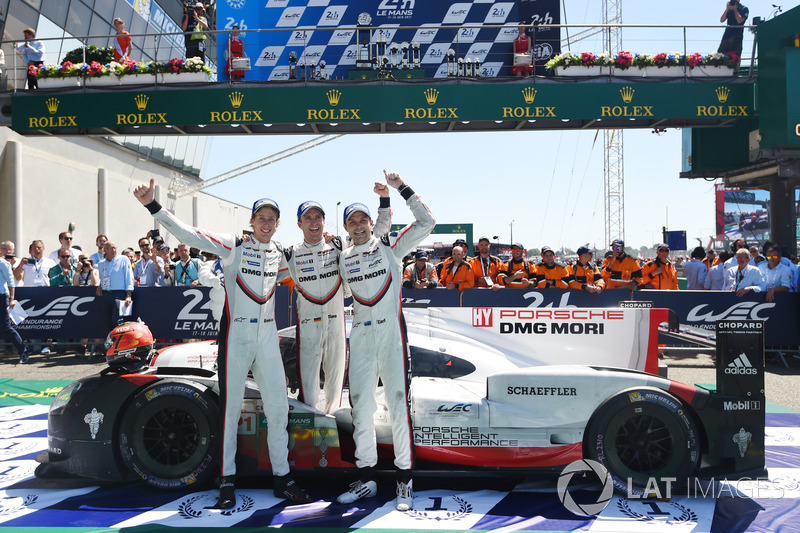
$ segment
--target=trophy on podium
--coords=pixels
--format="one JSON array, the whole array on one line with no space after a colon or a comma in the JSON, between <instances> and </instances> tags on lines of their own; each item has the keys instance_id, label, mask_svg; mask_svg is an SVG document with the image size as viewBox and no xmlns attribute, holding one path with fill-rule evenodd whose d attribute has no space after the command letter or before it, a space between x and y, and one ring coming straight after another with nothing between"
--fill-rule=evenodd
<instances>
[{"instance_id":1,"label":"trophy on podium","mask_svg":"<svg viewBox=\"0 0 800 533\"><path fill-rule=\"evenodd\" d=\"M457 72L455 57L455 51L451 48L446 52L447 68L447 76L450 77L456 76Z\"/></svg>"},{"instance_id":2,"label":"trophy on podium","mask_svg":"<svg viewBox=\"0 0 800 533\"><path fill-rule=\"evenodd\" d=\"M481 72L480 68L481 64L481 61L479 57L476 57L474 63L474 67L475 77L481 77Z\"/></svg>"},{"instance_id":3,"label":"trophy on podium","mask_svg":"<svg viewBox=\"0 0 800 533\"><path fill-rule=\"evenodd\" d=\"M370 39L371 31L369 27L372 20L371 16L367 12L362 12L357 16L356 39L357 54L356 59L356 68L367 69L372 69L373 63L371 53Z\"/></svg>"},{"instance_id":4,"label":"trophy on podium","mask_svg":"<svg viewBox=\"0 0 800 533\"><path fill-rule=\"evenodd\" d=\"M420 62L421 64L420 55L420 44L417 42L412 42L411 46L412 54L412 63L414 69L420 68Z\"/></svg>"},{"instance_id":5,"label":"trophy on podium","mask_svg":"<svg viewBox=\"0 0 800 533\"><path fill-rule=\"evenodd\" d=\"M409 50L409 42L404 42L400 44L401 52L401 68L405 69L409 69L409 56L408 58Z\"/></svg>"},{"instance_id":6,"label":"trophy on podium","mask_svg":"<svg viewBox=\"0 0 800 533\"><path fill-rule=\"evenodd\" d=\"M400 56L398 44L392 41L389 45L389 55L391 67L393 70L397 69L400 62Z\"/></svg>"},{"instance_id":7,"label":"trophy on podium","mask_svg":"<svg viewBox=\"0 0 800 533\"><path fill-rule=\"evenodd\" d=\"M296 52L292 51L289 55L289 79L293 80L297 78L297 56Z\"/></svg>"}]
</instances>

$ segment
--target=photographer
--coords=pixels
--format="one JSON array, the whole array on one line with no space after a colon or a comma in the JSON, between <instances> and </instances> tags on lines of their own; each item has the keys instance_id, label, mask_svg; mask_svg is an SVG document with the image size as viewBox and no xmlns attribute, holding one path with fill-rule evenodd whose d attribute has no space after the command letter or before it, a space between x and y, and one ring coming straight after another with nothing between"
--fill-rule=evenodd
<instances>
[{"instance_id":1,"label":"photographer","mask_svg":"<svg viewBox=\"0 0 800 533\"><path fill-rule=\"evenodd\" d=\"M186 58L199 57L204 62L205 58L204 54L205 48L204 42L206 38L205 31L209 29L208 21L204 16L204 6L200 1L193 5L184 5L184 16L181 25L181 27L184 32L186 52Z\"/></svg>"},{"instance_id":2,"label":"photographer","mask_svg":"<svg viewBox=\"0 0 800 533\"><path fill-rule=\"evenodd\" d=\"M78 264L78 268L73 277L72 284L74 286L92 286L96 287L100 284L99 279L99 274L98 270L94 268L94 264L92 259L81 256Z\"/></svg>"},{"instance_id":3,"label":"photographer","mask_svg":"<svg viewBox=\"0 0 800 533\"><path fill-rule=\"evenodd\" d=\"M720 18L720 22L727 22L727 26L718 49L718 53L731 55L735 54L735 71L738 72L743 46L743 27L749 15L749 9L741 4L738 0L731 0L725 5L725 10Z\"/></svg>"},{"instance_id":4,"label":"photographer","mask_svg":"<svg viewBox=\"0 0 800 533\"><path fill-rule=\"evenodd\" d=\"M640 288L645 289L672 290L679 290L677 272L674 266L668 258L670 248L665 244L660 244L656 252L657 256L655 260L647 262L642 268L642 284Z\"/></svg>"}]
</instances>

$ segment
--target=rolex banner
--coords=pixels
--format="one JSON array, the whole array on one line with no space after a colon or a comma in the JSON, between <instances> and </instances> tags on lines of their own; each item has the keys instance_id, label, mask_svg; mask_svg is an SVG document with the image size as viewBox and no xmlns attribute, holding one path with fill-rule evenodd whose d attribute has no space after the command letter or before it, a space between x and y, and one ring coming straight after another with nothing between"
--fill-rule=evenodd
<instances>
[{"instance_id":1,"label":"rolex banner","mask_svg":"<svg viewBox=\"0 0 800 533\"><path fill-rule=\"evenodd\" d=\"M466 0L462 1L384 0L226 0L217 3L218 30L231 30L235 24L242 30L264 29L263 33L242 33L246 56L252 58L252 70L246 73L247 80L290 80L289 59L294 52L300 74L311 77L311 63L315 64L313 76L347 78L359 58L359 44L366 38L371 49L371 58L376 56L375 43L382 42L386 47L377 54L389 58L389 64L403 65L401 43L409 43L407 54L411 54L411 43L419 43L420 67L428 78L447 78L447 53L451 48L455 54L452 61L479 60L481 77L508 76L513 62L513 42L518 34L517 24L522 20L529 24L560 24L559 0ZM537 28L530 33L538 73L544 74L543 64L560 51L560 33L558 29ZM226 35L219 36L219 65L226 65ZM223 68L219 68L219 79L227 79ZM392 56L390 43L395 43L397 52ZM357 31L358 24L367 29ZM320 65L324 60L325 68L321 71ZM408 57L410 67L414 62Z\"/></svg>"}]
</instances>

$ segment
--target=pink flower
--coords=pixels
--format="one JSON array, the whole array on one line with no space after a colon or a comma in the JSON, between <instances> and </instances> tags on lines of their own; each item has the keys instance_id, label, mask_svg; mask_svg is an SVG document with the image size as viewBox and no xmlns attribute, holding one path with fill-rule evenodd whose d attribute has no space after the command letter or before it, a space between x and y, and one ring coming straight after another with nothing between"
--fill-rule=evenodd
<instances>
[{"instance_id":1,"label":"pink flower","mask_svg":"<svg viewBox=\"0 0 800 533\"><path fill-rule=\"evenodd\" d=\"M694 67L701 63L703 58L701 54L697 53L694 53L687 58L687 65L691 67Z\"/></svg>"},{"instance_id":2,"label":"pink flower","mask_svg":"<svg viewBox=\"0 0 800 533\"><path fill-rule=\"evenodd\" d=\"M596 58L593 53L587 52L582 52L580 57L581 61L581 63L585 66L593 66L595 62Z\"/></svg>"},{"instance_id":3,"label":"pink flower","mask_svg":"<svg viewBox=\"0 0 800 533\"><path fill-rule=\"evenodd\" d=\"M62 73L66 73L67 71L73 67L73 63L69 61L65 61L62 65L60 70Z\"/></svg>"},{"instance_id":4,"label":"pink flower","mask_svg":"<svg viewBox=\"0 0 800 533\"><path fill-rule=\"evenodd\" d=\"M633 58L633 54L629 52L625 51L620 51L615 61L616 65L624 67L628 67L631 65Z\"/></svg>"}]
</instances>

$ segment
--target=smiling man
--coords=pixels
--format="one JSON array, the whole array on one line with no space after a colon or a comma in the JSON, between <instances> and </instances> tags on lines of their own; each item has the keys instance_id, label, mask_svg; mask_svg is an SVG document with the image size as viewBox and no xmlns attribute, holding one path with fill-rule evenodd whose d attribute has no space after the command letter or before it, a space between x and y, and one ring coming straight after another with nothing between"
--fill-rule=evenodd
<instances>
[{"instance_id":1,"label":"smiling man","mask_svg":"<svg viewBox=\"0 0 800 533\"><path fill-rule=\"evenodd\" d=\"M252 372L261 394L268 427L269 456L274 476L273 492L276 497L285 498L295 503L308 503L311 497L290 477L288 458L288 405L285 373L281 356L275 319L275 287L280 278L288 276L288 272L280 270L283 248L272 239L279 225L280 210L276 202L266 197L254 202L250 223L254 232L247 243L237 235L208 232L185 224L155 201L153 178L149 184L135 188L134 195L164 227L185 244L213 252L222 259L227 281L225 286L226 300L219 331L218 366L221 406L223 412L220 493L216 509L229 509L235 506L234 480L236 472L237 431L248 372Z\"/></svg>"},{"instance_id":2,"label":"smiling man","mask_svg":"<svg viewBox=\"0 0 800 533\"><path fill-rule=\"evenodd\" d=\"M325 213L319 202L307 201L299 205L297 212L298 226L303 231L303 241L286 249L285 254L288 269L294 281L298 295L296 311L297 315L298 366L301 385L299 400L316 407L318 401L320 385L320 366L324 372L324 403L321 407L324 412L333 413L341 406L342 389L344 384L346 339L343 290L339 270L339 258L342 248L341 239L337 236L326 242L328 234L324 232ZM391 222L391 214L388 185L375 182L374 191L381 197L375 229L376 234L381 235L388 232Z\"/></svg>"},{"instance_id":3,"label":"smiling man","mask_svg":"<svg viewBox=\"0 0 800 533\"><path fill-rule=\"evenodd\" d=\"M433 230L435 221L427 207L413 190L405 184L398 174L384 172L387 183L401 194L416 220L400 230L379 238L373 235L369 210L364 204L354 203L345 208L343 216L344 226L354 244L342 252L339 264L340 271L353 295L354 318L350 336L350 355L349 378L354 433L356 464L359 470L359 479L350 485L350 489L336 498L339 503L349 504L359 499L374 496L377 492L374 469L378 459L374 423L376 407L375 393L379 378L383 383L386 401L392 422L392 437L397 473L396 508L403 512L413 507L412 477L413 453L408 396L408 358L405 329L400 306L402 283L403 257L418 246Z\"/></svg>"}]
</instances>

